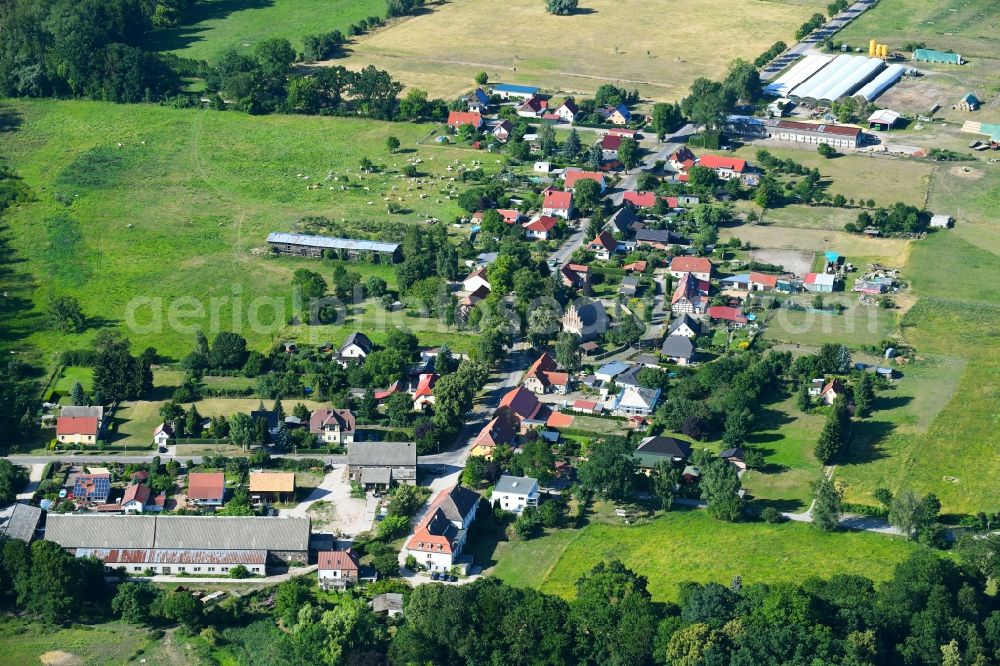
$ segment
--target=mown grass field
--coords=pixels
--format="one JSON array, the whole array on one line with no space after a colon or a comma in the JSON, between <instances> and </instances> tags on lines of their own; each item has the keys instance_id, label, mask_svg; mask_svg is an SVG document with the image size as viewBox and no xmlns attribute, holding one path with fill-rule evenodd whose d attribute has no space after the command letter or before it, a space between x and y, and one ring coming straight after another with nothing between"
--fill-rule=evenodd
<instances>
[{"instance_id":1,"label":"mown grass field","mask_svg":"<svg viewBox=\"0 0 1000 666\"><path fill-rule=\"evenodd\" d=\"M28 345L47 353L86 345L97 325L124 325L136 348L152 346L167 357L180 358L189 351L196 328L206 329L212 338L213 311L217 330L237 330L247 337L252 348L266 350L282 332L290 299L290 278L296 268L307 267L331 276L333 263L267 257L265 239L270 231L291 231L302 216L323 215L336 223L331 233L400 239L407 224L422 223L429 215L449 222L462 211L441 189L457 187L447 167L472 163L471 152L416 142L430 132L430 126L354 119L289 116L251 116L235 113L73 101L9 101L3 103L19 117L18 130L0 134L0 152L31 189L35 199L7 215L11 245L21 260L16 269L25 274L20 295L37 305L33 313L23 314ZM67 335L51 330L40 319L48 300L62 295L77 296L95 326L83 335ZM399 170L412 158L422 159L423 185L398 177ZM359 175L359 161L366 156L384 169L384 173ZM392 156L384 146L389 134L399 137L404 150ZM391 277L391 268L357 265L352 270ZM394 198L409 213L388 214L383 196ZM329 173L349 179L324 182ZM260 325L250 326L249 316L256 315Z\"/></svg>"},{"instance_id":2,"label":"mown grass field","mask_svg":"<svg viewBox=\"0 0 1000 666\"><path fill-rule=\"evenodd\" d=\"M236 0L212 0L194 6L192 20L184 25L159 31L155 34L153 46L164 51L172 51L183 57L208 60L213 63L226 49L233 48L248 53L258 41L275 37L288 39L296 50L302 51L302 36L329 32L337 28L346 34L348 26L370 16L385 17L385 5L384 0Z\"/></svg>"},{"instance_id":3,"label":"mown grass field","mask_svg":"<svg viewBox=\"0 0 1000 666\"><path fill-rule=\"evenodd\" d=\"M620 559L630 568L649 579L649 589L654 599L662 601L677 600L679 583L687 581L730 581L734 575L742 575L744 584L781 581L800 581L811 576L827 577L840 573L859 574L878 580L889 577L894 566L916 548L913 544L897 539L869 533L825 534L806 524L769 525L764 523L732 524L717 522L704 510L677 510L644 524L630 526L593 522L579 530L562 530L525 542L500 542L494 554L495 574L510 584L532 587L568 598L575 596L575 582L601 560Z\"/></svg>"},{"instance_id":4,"label":"mown grass field","mask_svg":"<svg viewBox=\"0 0 1000 666\"><path fill-rule=\"evenodd\" d=\"M762 2L750 0L679 0L668 5L631 0L586 0L574 16L556 16L546 13L544 3L533 0L511 0L499 6L489 0L454 0L357 42L344 64L355 69L370 64L389 71L406 84L427 90L434 96L454 97L473 86L475 74L484 69L492 80L530 84L567 92L589 92L608 82L639 89L645 96L671 101L685 96L692 81L701 76L719 78L731 61L739 57L752 60L779 39L790 43L795 29L824 3L813 0Z\"/></svg>"},{"instance_id":5,"label":"mown grass field","mask_svg":"<svg viewBox=\"0 0 1000 666\"><path fill-rule=\"evenodd\" d=\"M10 618L0 622L0 643L4 647L0 652L0 665L21 666L28 664L58 664L93 665L118 664L132 661L140 650L148 649L152 645L148 630L120 622L111 622L94 625L78 625L67 628L55 628L32 622Z\"/></svg>"}]
</instances>

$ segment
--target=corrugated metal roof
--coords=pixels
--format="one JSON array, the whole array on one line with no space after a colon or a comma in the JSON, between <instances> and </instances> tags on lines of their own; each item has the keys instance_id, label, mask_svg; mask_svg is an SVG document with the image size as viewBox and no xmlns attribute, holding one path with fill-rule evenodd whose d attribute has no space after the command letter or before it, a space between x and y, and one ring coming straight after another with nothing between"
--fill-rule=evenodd
<instances>
[{"instance_id":1,"label":"corrugated metal roof","mask_svg":"<svg viewBox=\"0 0 1000 666\"><path fill-rule=\"evenodd\" d=\"M41 509L25 503L16 503L13 508L11 514L6 523L0 526L0 534L6 538L30 542L41 518Z\"/></svg>"},{"instance_id":2,"label":"corrugated metal roof","mask_svg":"<svg viewBox=\"0 0 1000 666\"><path fill-rule=\"evenodd\" d=\"M267 243L280 243L325 248L381 252L391 253L396 251L401 244L374 241L329 237L277 232L271 232L267 238Z\"/></svg>"},{"instance_id":3,"label":"corrugated metal roof","mask_svg":"<svg viewBox=\"0 0 1000 666\"><path fill-rule=\"evenodd\" d=\"M153 548L156 528L156 516L119 516L76 514L61 514L49 513L46 522L45 538L67 548Z\"/></svg>"},{"instance_id":4,"label":"corrugated metal roof","mask_svg":"<svg viewBox=\"0 0 1000 666\"><path fill-rule=\"evenodd\" d=\"M417 452L415 443L409 442L373 442L369 443L356 443L348 449L348 465L353 466L415 466L417 461Z\"/></svg>"},{"instance_id":5,"label":"corrugated metal roof","mask_svg":"<svg viewBox=\"0 0 1000 666\"><path fill-rule=\"evenodd\" d=\"M76 557L95 557L110 565L119 564L227 564L262 565L266 563L267 554L265 550L186 550L112 549L81 548L76 550Z\"/></svg>"}]
</instances>

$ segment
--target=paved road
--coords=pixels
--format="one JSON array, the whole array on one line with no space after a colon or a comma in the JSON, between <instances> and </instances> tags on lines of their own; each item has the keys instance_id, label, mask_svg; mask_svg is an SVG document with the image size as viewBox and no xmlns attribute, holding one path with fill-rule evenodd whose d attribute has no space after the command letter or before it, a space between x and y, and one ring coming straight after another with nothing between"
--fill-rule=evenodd
<instances>
[{"instance_id":1,"label":"paved road","mask_svg":"<svg viewBox=\"0 0 1000 666\"><path fill-rule=\"evenodd\" d=\"M876 4L877 0L862 0L852 5L848 9L833 17L822 27L804 38L775 59L762 70L760 76L761 80L766 82L773 78L798 58L804 55L817 44L822 42L831 37L868 9Z\"/></svg>"},{"instance_id":2,"label":"paved road","mask_svg":"<svg viewBox=\"0 0 1000 666\"><path fill-rule=\"evenodd\" d=\"M84 454L71 452L57 455L32 455L14 454L5 457L13 463L25 466L43 465L52 462L61 462L73 464L93 464L109 462L126 463L148 463L153 461L154 457L158 457L162 462L175 458L180 462L192 461L196 464L203 462L203 456L179 456L167 453L159 454L133 455L123 455L111 453ZM272 454L270 458L309 459L321 459L326 465L347 464L347 455L297 454Z\"/></svg>"},{"instance_id":3,"label":"paved road","mask_svg":"<svg viewBox=\"0 0 1000 666\"><path fill-rule=\"evenodd\" d=\"M585 237L587 220L582 220L578 222L579 228L572 232L565 242L549 256L549 264L560 267L567 262L574 252L587 240Z\"/></svg>"},{"instance_id":4,"label":"paved road","mask_svg":"<svg viewBox=\"0 0 1000 666\"><path fill-rule=\"evenodd\" d=\"M611 192L611 201L616 206L621 205L625 192L635 189L638 180L642 172L654 169L657 161L666 161L669 155L684 145L687 138L697 130L693 124L687 124L677 132L665 136L664 141L656 144L647 153L644 157L641 165L627 173Z\"/></svg>"}]
</instances>

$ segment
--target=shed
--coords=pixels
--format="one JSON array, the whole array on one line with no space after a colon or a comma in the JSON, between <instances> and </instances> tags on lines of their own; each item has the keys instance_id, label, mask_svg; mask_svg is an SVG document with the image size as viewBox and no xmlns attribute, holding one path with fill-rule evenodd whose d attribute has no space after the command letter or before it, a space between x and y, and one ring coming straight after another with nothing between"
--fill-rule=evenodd
<instances>
[{"instance_id":1,"label":"shed","mask_svg":"<svg viewBox=\"0 0 1000 666\"><path fill-rule=\"evenodd\" d=\"M932 216L930 223L930 228L950 228L953 223L953 219L951 216L942 214L937 214Z\"/></svg>"}]
</instances>

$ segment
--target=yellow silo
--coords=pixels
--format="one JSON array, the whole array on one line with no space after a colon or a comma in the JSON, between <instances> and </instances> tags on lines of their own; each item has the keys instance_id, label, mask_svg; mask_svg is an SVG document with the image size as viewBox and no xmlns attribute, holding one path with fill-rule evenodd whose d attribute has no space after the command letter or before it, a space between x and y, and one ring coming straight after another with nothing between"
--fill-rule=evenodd
<instances>
[{"instance_id":1,"label":"yellow silo","mask_svg":"<svg viewBox=\"0 0 1000 666\"><path fill-rule=\"evenodd\" d=\"M880 55L883 59L887 59L888 57L888 46L884 44L882 44L880 50Z\"/></svg>"},{"instance_id":2,"label":"yellow silo","mask_svg":"<svg viewBox=\"0 0 1000 666\"><path fill-rule=\"evenodd\" d=\"M878 46L875 39L871 39L869 46L869 57L873 57L877 55L877 50Z\"/></svg>"}]
</instances>

